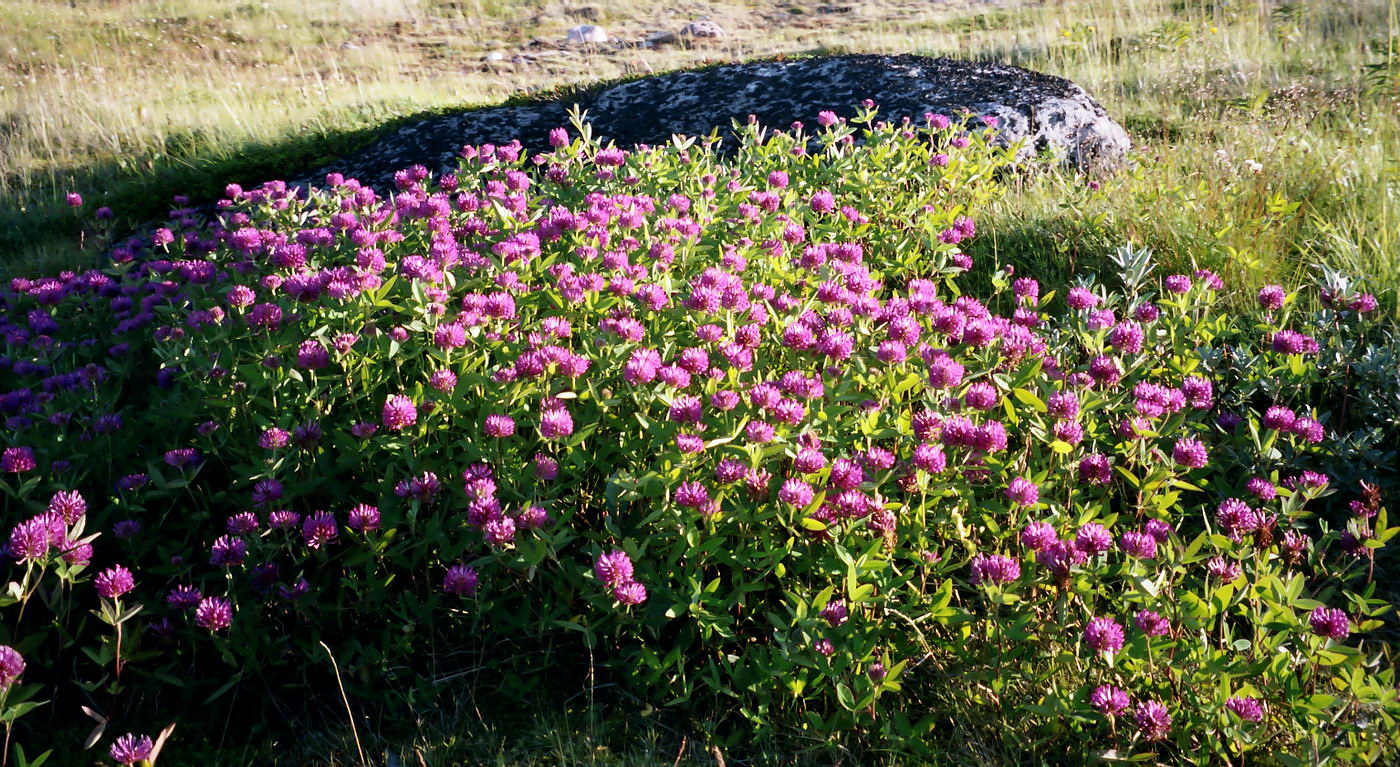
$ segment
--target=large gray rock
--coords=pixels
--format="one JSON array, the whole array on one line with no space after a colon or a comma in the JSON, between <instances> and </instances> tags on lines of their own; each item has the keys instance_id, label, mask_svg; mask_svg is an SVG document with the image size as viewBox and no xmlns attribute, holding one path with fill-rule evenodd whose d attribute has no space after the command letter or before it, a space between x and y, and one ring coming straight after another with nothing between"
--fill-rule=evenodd
<instances>
[{"instance_id":1,"label":"large gray rock","mask_svg":"<svg viewBox=\"0 0 1400 767\"><path fill-rule=\"evenodd\" d=\"M1070 165L1093 172L1111 170L1122 163L1131 144L1126 133L1083 89L1068 80L1001 64L915 56L847 55L784 61L761 61L666 74L615 85L571 99L534 105L486 108L431 119L397 129L369 146L300 180L317 184L326 172L337 171L372 185L388 185L395 170L420 163L437 172L455 168L456 155L464 144L504 143L517 137L530 151L546 151L548 130L568 123L567 109L575 103L586 109L595 134L623 145L666 142L673 134L702 135L717 126L724 130L751 114L769 126L785 127L797 119L814 126L818 112L829 109L844 117L853 116L864 98L874 100L887 120L908 116L920 121L928 111L953 116L965 111L996 116L1002 142L1023 141L1023 157L1042 150L1054 153Z\"/></svg>"}]
</instances>

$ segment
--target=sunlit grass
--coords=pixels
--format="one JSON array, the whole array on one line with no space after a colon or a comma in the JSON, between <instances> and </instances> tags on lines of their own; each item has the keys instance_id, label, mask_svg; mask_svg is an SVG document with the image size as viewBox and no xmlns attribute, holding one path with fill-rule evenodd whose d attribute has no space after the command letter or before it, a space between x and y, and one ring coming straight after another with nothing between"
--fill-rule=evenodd
<instances>
[{"instance_id":1,"label":"sunlit grass","mask_svg":"<svg viewBox=\"0 0 1400 767\"><path fill-rule=\"evenodd\" d=\"M705 6L733 31L728 39L704 46L580 51L519 65L485 63L485 52L527 53L530 39L556 42L571 24L595 20L630 40L689 18L616 0L591 3L587 12L546 1L434 0L112 2L37 0L0 6L0 268L13 274L85 262L96 256L75 251L77 220L61 203L64 191L79 190L94 204L110 204L131 224L160 214L175 192L212 195L231 177L248 182L307 168L370 140L377 126L423 111L486 103L566 85L774 53L871 51L991 58L1068 77L1086 87L1135 135L1143 168L1116 181L1092 207L1102 220L1065 206L1064 186L1080 182L1057 176L1037 180L1003 202L995 220L1029 238L980 245L1000 258L1053 270L1102 255L1102 245L1128 236L1153 245L1168 264L1206 262L1248 279L1289 279L1323 259L1376 278L1382 291L1396 285L1397 93L1377 71L1399 72L1394 41L1400 35L1394 0L1277 3L1186 0L1095 0L960 7L884 2L852 3L844 13L821 13L820 3L717 2ZM1064 257L1052 263L1034 261L1046 246Z\"/></svg>"}]
</instances>

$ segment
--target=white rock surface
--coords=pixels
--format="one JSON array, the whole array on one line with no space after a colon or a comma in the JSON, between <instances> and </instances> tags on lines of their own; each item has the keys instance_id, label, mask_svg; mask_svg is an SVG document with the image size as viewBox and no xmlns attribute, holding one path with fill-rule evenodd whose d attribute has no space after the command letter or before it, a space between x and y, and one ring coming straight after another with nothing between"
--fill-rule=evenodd
<instances>
[{"instance_id":1,"label":"white rock surface","mask_svg":"<svg viewBox=\"0 0 1400 767\"><path fill-rule=\"evenodd\" d=\"M566 40L571 43L584 43L599 44L608 42L610 38L607 32L601 27L595 25L583 24L569 29L566 36Z\"/></svg>"}]
</instances>

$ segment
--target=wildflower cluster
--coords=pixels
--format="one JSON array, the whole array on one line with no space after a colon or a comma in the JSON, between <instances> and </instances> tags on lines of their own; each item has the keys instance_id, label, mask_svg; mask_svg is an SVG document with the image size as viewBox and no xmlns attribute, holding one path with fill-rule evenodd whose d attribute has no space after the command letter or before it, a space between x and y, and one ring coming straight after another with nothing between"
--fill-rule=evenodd
<instances>
[{"instance_id":1,"label":"wildflower cluster","mask_svg":"<svg viewBox=\"0 0 1400 767\"><path fill-rule=\"evenodd\" d=\"M822 115L818 132L745 128L730 155L691 140L629 151L597 144L581 121L553 135L553 151L529 157L518 145L465 147L457 174L405 169L389 196L335 175L308 196L280 183L228 191L213 222L182 208L154 237L121 245L110 268L10 283L0 297L6 553L20 602L60 581L103 612L101 643L128 696L218 698L242 663L259 663L314 682L307 658L323 635L360 674L363 700L442 693L422 669L456 663L495 675L507 697L595 673L586 658L651 703L740 716L750 724L932 743L939 716L1077 748L1229 757L1248 751L1360 758L1380 753L1396 712L1392 668L1369 661L1364 638L1388 607L1368 586L1375 554L1392 535L1378 493L1330 481L1328 403L1283 396L1263 401L1219 363L1226 347L1256 356L1255 377L1307 381L1324 338L1269 291L1257 318L1237 321L1214 308L1226 284L1212 272L1166 276L1160 293L1087 281L1064 292L1002 269L983 297L962 292L960 276L976 266L963 247L1008 155L987 143L988 122L932 116L878 124L871 108L852 124ZM1318 521L1331 495L1356 500L1345 535ZM151 741L128 734L110 746L118 763L143 760ZM0 647L0 688L25 672L25 658ZM1346 323L1365 323L1364 299L1331 294ZM36 604L23 616L25 632L56 625ZM89 680L106 678L106 668L76 663Z\"/></svg>"}]
</instances>

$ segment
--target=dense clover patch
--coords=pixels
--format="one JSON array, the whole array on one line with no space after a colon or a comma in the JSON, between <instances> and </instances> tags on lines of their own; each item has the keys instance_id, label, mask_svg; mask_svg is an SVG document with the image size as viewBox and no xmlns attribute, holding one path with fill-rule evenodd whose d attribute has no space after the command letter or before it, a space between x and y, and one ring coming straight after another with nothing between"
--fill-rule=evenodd
<instances>
[{"instance_id":1,"label":"dense clover patch","mask_svg":"<svg viewBox=\"0 0 1400 767\"><path fill-rule=\"evenodd\" d=\"M241 685L266 695L319 689L328 644L358 705L423 706L470 680L478 698L532 703L606 679L657 709L686 713L717 737L759 729L925 750L939 743L938 727L1015 747L1215 762L1249 752L1263 758L1373 759L1386 752L1397 706L1388 647L1366 639L1390 604L1374 595L1374 556L1394 534L1373 484L1334 485L1327 403L1313 400L1341 340L1365 339L1372 298L1344 287L1329 291L1321 314L1299 311L1296 293L1269 285L1248 316L1218 310L1225 283L1208 271L1153 280L1148 252L1124 247L1116 280L1044 289L1033 278L995 271L992 295L962 294L975 213L998 189L994 174L1011 156L988 141L995 120L878 124L868 104L851 123L822 112L816 136L741 126L734 153L686 141L630 152L593 142L585 124L551 133L552 151L531 156L515 146L468 146L455 176L405 169L390 198L337 175L304 199L282 183L229 191L213 223L177 211L172 227L118 249L110 268L10 283L0 298L5 430L0 475L10 533L0 674L8 707L56 701L17 726L30 736L85 702L125 729L151 729ZM138 762L153 744L137 734L110 744L113 759Z\"/></svg>"}]
</instances>

